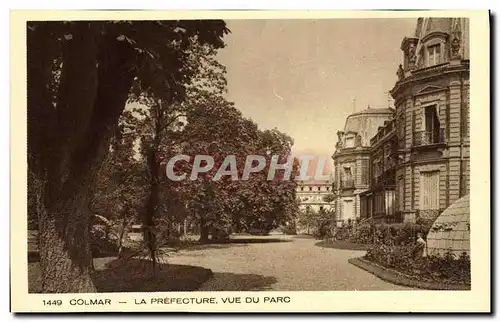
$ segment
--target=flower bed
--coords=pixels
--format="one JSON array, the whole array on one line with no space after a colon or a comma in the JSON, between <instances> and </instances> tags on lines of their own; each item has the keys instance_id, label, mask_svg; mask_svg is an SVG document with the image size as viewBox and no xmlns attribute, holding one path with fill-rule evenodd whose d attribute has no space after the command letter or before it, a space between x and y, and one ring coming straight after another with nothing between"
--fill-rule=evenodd
<instances>
[{"instance_id":1,"label":"flower bed","mask_svg":"<svg viewBox=\"0 0 500 322\"><path fill-rule=\"evenodd\" d=\"M464 253L459 257L454 256L450 251L442 257L436 256L432 256L420 257L416 252L416 247L412 244L401 246L389 246L382 244L371 247L363 258L369 261L400 272L406 275L419 279L420 281L433 282L439 282L451 284L461 284L470 285L471 277L470 259L468 255Z\"/></svg>"},{"instance_id":2,"label":"flower bed","mask_svg":"<svg viewBox=\"0 0 500 322\"><path fill-rule=\"evenodd\" d=\"M422 221L417 224L377 224L371 221L366 221L357 224L336 228L332 238L324 242L318 243L318 246L347 249L368 250L363 259L392 271L423 283L437 283L441 285L462 285L461 290L470 286L471 278L470 257L465 253L458 257L450 252L441 257L437 256L423 256L423 248L416 246L417 235L425 236L429 230L430 224ZM349 248L344 247L349 244Z\"/></svg>"},{"instance_id":3,"label":"flower bed","mask_svg":"<svg viewBox=\"0 0 500 322\"><path fill-rule=\"evenodd\" d=\"M353 258L349 259L349 263L358 267L376 276L385 281L395 284L415 288L434 290L470 290L470 284L456 284L439 281L427 281L423 280L417 276L413 276L406 274L394 269L388 268L365 259L366 258Z\"/></svg>"}]
</instances>

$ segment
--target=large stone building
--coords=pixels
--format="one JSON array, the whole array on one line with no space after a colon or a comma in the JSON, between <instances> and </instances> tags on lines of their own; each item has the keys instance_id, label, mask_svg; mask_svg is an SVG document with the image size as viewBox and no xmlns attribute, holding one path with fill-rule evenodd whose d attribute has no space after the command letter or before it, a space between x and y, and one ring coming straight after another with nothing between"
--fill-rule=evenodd
<instances>
[{"instance_id":1,"label":"large stone building","mask_svg":"<svg viewBox=\"0 0 500 322\"><path fill-rule=\"evenodd\" d=\"M335 182L333 187L336 198L335 203L336 217L339 223L346 222L360 217L360 200L359 195L370 188L370 183L369 166L371 149L370 140L375 134L380 126L391 117L394 111L389 108L369 108L352 114L347 117L344 130L337 132L338 138L336 145L336 149L332 157L335 169Z\"/></svg>"},{"instance_id":2,"label":"large stone building","mask_svg":"<svg viewBox=\"0 0 500 322\"><path fill-rule=\"evenodd\" d=\"M376 135L371 139L370 166L371 185L370 190L361 195L362 216L370 217L387 222L415 222L419 220L431 222L445 209L457 200L469 193L470 168L469 97L469 35L468 20L464 18L419 18L414 36L404 38L401 47L405 57L397 72L398 79L391 93L395 101L395 112L392 119L379 128Z\"/></svg>"},{"instance_id":3,"label":"large stone building","mask_svg":"<svg viewBox=\"0 0 500 322\"><path fill-rule=\"evenodd\" d=\"M397 211L401 212L404 221L414 222L417 218L433 220L447 207L469 192L469 176L470 172L469 157L469 34L468 18L419 18L415 33L412 37L404 38L401 45L404 56L404 63L399 67L398 80L391 92L395 101L396 113L395 118L398 143L398 163L396 167L396 197Z\"/></svg>"}]
</instances>

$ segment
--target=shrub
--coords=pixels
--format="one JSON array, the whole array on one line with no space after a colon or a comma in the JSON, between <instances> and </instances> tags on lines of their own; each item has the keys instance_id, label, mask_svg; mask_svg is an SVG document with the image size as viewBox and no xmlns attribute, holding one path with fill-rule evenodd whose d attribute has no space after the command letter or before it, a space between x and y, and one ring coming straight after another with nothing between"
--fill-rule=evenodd
<instances>
[{"instance_id":1,"label":"shrub","mask_svg":"<svg viewBox=\"0 0 500 322\"><path fill-rule=\"evenodd\" d=\"M111 239L107 236L106 232L100 229L92 229L91 234L91 249L93 258L112 256L118 253L118 246L116 240Z\"/></svg>"},{"instance_id":2,"label":"shrub","mask_svg":"<svg viewBox=\"0 0 500 322\"><path fill-rule=\"evenodd\" d=\"M404 273L418 277L425 280L436 280L454 283L459 283L470 284L471 275L470 266L470 258L465 252L460 256L455 256L450 252L446 253L443 257L435 256L420 257L416 256L416 245L412 243L401 246L389 246L385 244L374 245L366 253L365 258L386 267L395 269Z\"/></svg>"},{"instance_id":3,"label":"shrub","mask_svg":"<svg viewBox=\"0 0 500 322\"><path fill-rule=\"evenodd\" d=\"M377 225L370 222L365 222L353 227L346 226L337 228L336 240L346 240L353 243L366 244L377 244L384 243L388 245L402 245L410 243L415 240L418 233L425 232L421 225L407 224L379 224Z\"/></svg>"},{"instance_id":4,"label":"shrub","mask_svg":"<svg viewBox=\"0 0 500 322\"><path fill-rule=\"evenodd\" d=\"M371 225L367 224L361 224L353 231L352 236L348 238L351 242L355 243L364 244L369 244L373 243L373 228Z\"/></svg>"},{"instance_id":5,"label":"shrub","mask_svg":"<svg viewBox=\"0 0 500 322\"><path fill-rule=\"evenodd\" d=\"M316 228L313 235L316 239L324 239L331 238L332 236L332 229L334 224L331 220L322 218L317 221Z\"/></svg>"}]
</instances>

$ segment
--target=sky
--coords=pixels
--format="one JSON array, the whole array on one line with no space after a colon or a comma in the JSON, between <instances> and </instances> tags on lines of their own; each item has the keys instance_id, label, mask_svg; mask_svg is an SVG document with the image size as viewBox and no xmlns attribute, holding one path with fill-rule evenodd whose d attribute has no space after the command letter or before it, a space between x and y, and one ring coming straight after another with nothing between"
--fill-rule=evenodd
<instances>
[{"instance_id":1,"label":"sky","mask_svg":"<svg viewBox=\"0 0 500 322\"><path fill-rule=\"evenodd\" d=\"M402 61L401 42L405 36L411 36L416 26L416 19L387 19L253 20L232 20L226 21L231 33L225 37L226 48L219 52L219 61L227 67L228 92L227 96L245 116L251 118L263 129L274 128L286 133L294 139L294 153L329 157L328 169L331 169L331 158L337 138L336 132L343 129L346 117L354 111L360 111L369 105L373 108L389 106L388 92L395 84L397 67Z\"/></svg>"}]
</instances>

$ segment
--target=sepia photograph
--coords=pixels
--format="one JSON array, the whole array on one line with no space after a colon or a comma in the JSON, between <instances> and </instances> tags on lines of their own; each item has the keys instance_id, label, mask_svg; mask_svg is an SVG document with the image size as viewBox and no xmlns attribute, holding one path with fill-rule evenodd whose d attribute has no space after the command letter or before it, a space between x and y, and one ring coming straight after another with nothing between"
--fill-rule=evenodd
<instances>
[{"instance_id":1,"label":"sepia photograph","mask_svg":"<svg viewBox=\"0 0 500 322\"><path fill-rule=\"evenodd\" d=\"M291 291L457 291L467 295L474 287L471 258L478 259L470 234L485 228L471 225L471 87L480 85L470 81L471 51L471 19L466 15L433 15L420 12L408 16L329 17L220 19L206 16L194 19L27 19L24 26L26 53L22 59L26 69L25 118L26 143L23 163L25 217L22 237L16 238L27 295L41 294L39 305L50 311L66 306L74 310L91 310L113 306L179 305L186 310L197 310L196 305L295 305ZM118 302L113 294L146 293ZM477 112L489 110L487 105L472 108ZM215 292L232 292L230 296L217 296ZM488 213L474 215L488 219Z\"/></svg>"}]
</instances>

